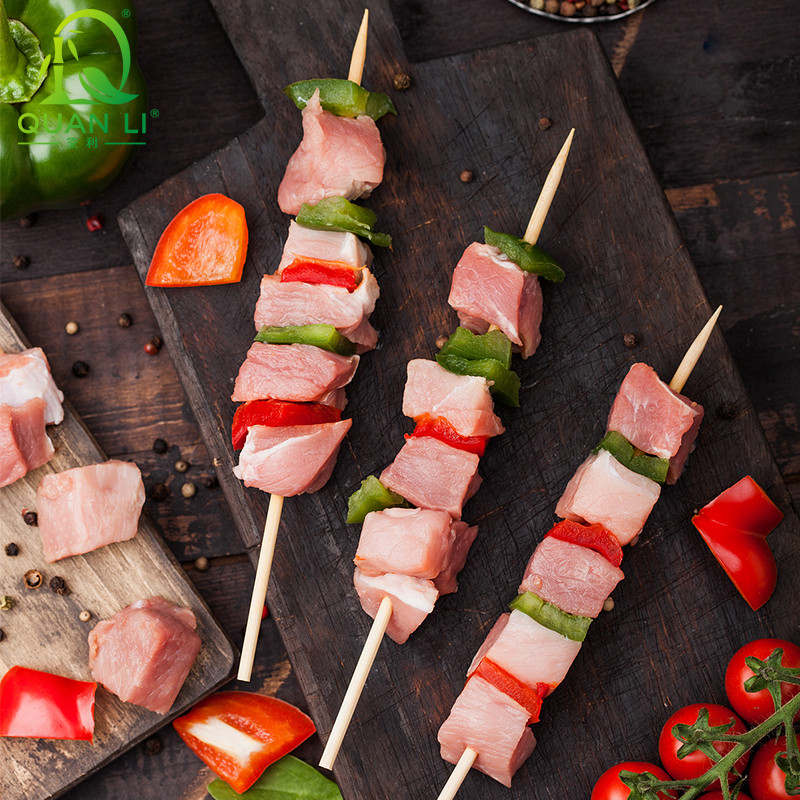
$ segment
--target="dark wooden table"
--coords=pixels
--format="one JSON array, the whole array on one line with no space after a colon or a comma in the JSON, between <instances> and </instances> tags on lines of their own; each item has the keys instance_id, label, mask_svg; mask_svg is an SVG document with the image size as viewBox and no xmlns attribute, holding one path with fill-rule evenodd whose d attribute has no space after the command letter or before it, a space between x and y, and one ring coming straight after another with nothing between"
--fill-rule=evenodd
<instances>
[{"instance_id":1,"label":"dark wooden table","mask_svg":"<svg viewBox=\"0 0 800 800\"><path fill-rule=\"evenodd\" d=\"M133 166L105 196L85 208L37 214L31 228L9 223L2 225L2 298L30 340L48 350L56 379L109 456L135 459L143 470L148 490L161 483L169 489L166 499L148 497L146 509L236 644L241 645L252 574L188 405L166 350L149 357L142 348L158 331L115 220L119 208L248 128L263 112L210 6L195 0L138 1L140 31L139 58L148 83L150 106L160 111ZM633 117L673 209L708 294L726 305L721 325L796 505L800 492L800 246L793 209L800 206L799 148L800 68L796 44L800 7L790 0L756 4L735 0L724 4L664 0L619 23L593 25L613 65ZM530 15L501 0L397 0L392 4L410 59L416 61L563 30L567 26ZM67 795L70 800L202 800L210 775L169 729L125 755ZM304 702L272 621L263 624L254 677L254 687L303 706ZM105 215L105 229L89 234L84 221L94 212ZM322 748L315 736L297 754L312 760ZM78 359L91 365L87 377L75 378L70 367ZM179 491L186 477L197 485L196 496L185 500ZM169 451L161 456L151 449L156 437L168 441ZM11 263L17 254L30 257L28 268L18 271ZM123 330L116 325L119 314L130 313L134 325ZM173 469L179 458L192 464L185 477ZM81 332L68 337L65 324L78 321ZM200 557L207 559L208 570L197 569Z\"/></svg>"}]
</instances>

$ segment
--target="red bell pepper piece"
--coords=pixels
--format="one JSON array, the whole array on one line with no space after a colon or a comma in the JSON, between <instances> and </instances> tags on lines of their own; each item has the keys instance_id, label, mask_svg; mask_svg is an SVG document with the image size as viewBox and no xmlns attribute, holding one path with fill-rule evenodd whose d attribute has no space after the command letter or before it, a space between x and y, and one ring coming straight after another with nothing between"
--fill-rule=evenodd
<instances>
[{"instance_id":1,"label":"red bell pepper piece","mask_svg":"<svg viewBox=\"0 0 800 800\"><path fill-rule=\"evenodd\" d=\"M256 400L239 405L234 415L232 427L232 447L237 450L244 446L249 428L254 425L263 425L273 427L320 424L341 420L341 410L321 403L306 403L275 400Z\"/></svg>"},{"instance_id":2,"label":"red bell pepper piece","mask_svg":"<svg viewBox=\"0 0 800 800\"><path fill-rule=\"evenodd\" d=\"M242 691L228 691L214 694L195 705L189 713L175 720L173 726L190 749L208 766L237 792L242 793L251 787L268 766L290 752L315 732L314 723L308 716L294 706L279 699Z\"/></svg>"},{"instance_id":3,"label":"red bell pepper piece","mask_svg":"<svg viewBox=\"0 0 800 800\"><path fill-rule=\"evenodd\" d=\"M585 525L569 520L563 520L555 525L546 535L557 539L586 547L595 551L602 555L615 567L619 567L623 558L622 548L615 536L599 524Z\"/></svg>"},{"instance_id":4,"label":"red bell pepper piece","mask_svg":"<svg viewBox=\"0 0 800 800\"><path fill-rule=\"evenodd\" d=\"M94 714L96 683L72 679L14 665L0 681L0 736L93 741Z\"/></svg>"},{"instance_id":5,"label":"red bell pepper piece","mask_svg":"<svg viewBox=\"0 0 800 800\"><path fill-rule=\"evenodd\" d=\"M351 293L357 289L356 274L354 268L341 262L322 261L313 259L296 259L283 269L280 275L281 282L301 282L315 284L323 284L337 286L345 288Z\"/></svg>"},{"instance_id":6,"label":"red bell pepper piece","mask_svg":"<svg viewBox=\"0 0 800 800\"><path fill-rule=\"evenodd\" d=\"M540 682L535 689L527 685L488 658L484 657L473 674L482 678L515 701L529 712L530 716L528 724L538 722L543 699L549 692L551 687Z\"/></svg>"},{"instance_id":7,"label":"red bell pepper piece","mask_svg":"<svg viewBox=\"0 0 800 800\"><path fill-rule=\"evenodd\" d=\"M243 206L223 194L209 194L196 199L177 214L161 235L152 259L146 280L147 286L177 287L211 285L238 282L241 278L248 242L248 231Z\"/></svg>"},{"instance_id":8,"label":"red bell pepper piece","mask_svg":"<svg viewBox=\"0 0 800 800\"><path fill-rule=\"evenodd\" d=\"M753 610L760 609L773 593L777 579L777 567L774 556L765 538L783 518L783 514L750 476L746 476L707 504L692 518L692 522L737 589Z\"/></svg>"},{"instance_id":9,"label":"red bell pepper piece","mask_svg":"<svg viewBox=\"0 0 800 800\"><path fill-rule=\"evenodd\" d=\"M416 426L413 432L406 435L406 439L413 437L422 437L426 436L435 438L451 446L480 456L484 455L486 444L490 436L471 436L467 437L460 435L444 417L431 418L428 413L416 418Z\"/></svg>"}]
</instances>

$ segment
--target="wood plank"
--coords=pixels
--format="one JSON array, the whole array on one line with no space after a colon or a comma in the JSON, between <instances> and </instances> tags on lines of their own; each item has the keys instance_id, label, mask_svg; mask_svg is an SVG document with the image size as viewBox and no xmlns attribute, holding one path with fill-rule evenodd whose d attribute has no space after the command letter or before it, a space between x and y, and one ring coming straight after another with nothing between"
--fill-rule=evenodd
<instances>
[{"instance_id":1,"label":"wood plank","mask_svg":"<svg viewBox=\"0 0 800 800\"><path fill-rule=\"evenodd\" d=\"M0 513L5 542L16 541L21 554L0 559L0 587L16 601L13 610L3 614L4 641L0 653L0 669L4 672L15 664L91 681L86 637L95 624L138 599L159 595L194 610L203 646L175 704L166 716L123 702L102 688L97 689L94 743L3 738L0 742L0 759L9 767L0 774L0 791L7 800L35 800L56 797L185 710L229 678L234 656L232 645L145 516L140 518L139 531L133 540L107 546L88 554L46 564L37 531L23 522L21 509L36 509L36 489L44 475L105 460L105 456L68 403L62 424L47 429L57 453L49 463L0 490ZM71 593L62 597L45 586L35 591L24 589L22 577L28 569L38 569L47 581L56 574L64 579ZM4 308L0 306L0 350L14 353L27 346ZM82 609L90 610L94 618L85 624L77 619Z\"/></svg>"},{"instance_id":2,"label":"wood plank","mask_svg":"<svg viewBox=\"0 0 800 800\"><path fill-rule=\"evenodd\" d=\"M542 240L567 268L569 280L547 289L542 351L521 367L524 408L502 412L510 433L494 442L481 467L486 482L465 513L482 527L457 595L441 599L436 612L403 648L385 642L335 770L346 797L428 796L450 771L440 760L434 734L463 683L463 671L485 632L514 591L528 556L552 521L552 508L570 474L601 433L603 420L624 371L635 357L668 374L709 312L701 286L594 37L584 31L424 64L411 70L415 89L396 98L400 114L382 127L389 160L387 178L371 202L396 240L393 253L380 255L376 266L383 293L374 317L385 347L362 360L347 410L355 422L331 482L320 493L287 501L271 584L270 603L317 725L327 732L369 625L350 586L356 532L342 523L345 498L363 476L390 462L409 426L399 415L405 364L411 356L431 356L435 338L456 324L444 301L453 263L484 222L509 231L521 228L547 169L571 123L579 134ZM797 519L722 337L717 333L687 391L711 409L730 396L742 398L741 414L729 422L710 416L692 465L681 485L669 490L650 520L643 544L633 550L614 613L603 617L537 732L539 751L520 772L510 793L480 775L471 775L460 796L490 798L528 797L533 785L542 797L586 796L596 775L614 759L645 756L669 706L721 694L717 679L732 648L757 633L790 634L794 624L784 608L798 590ZM245 64L261 63L263 98L271 120L127 208L120 220L141 274L145 270L159 233L178 209L202 191L226 191L245 205L250 226L250 256L240 285L176 292L147 290L209 446L223 461L221 480L247 545L258 541L267 499L225 475L234 462L226 436L232 413L226 390L253 334L251 317L259 276L276 266L286 222L274 205L274 191L299 134L299 121L278 93L282 82L316 73L329 74L343 61L344 36L327 37L310 55L302 43L299 19L270 18L270 28L292 34L265 48L271 36L241 2L228 25ZM775 599L757 616L744 607L687 522L692 509L740 477L743 461L788 513L787 523L773 537L782 575ZM518 97L544 97L561 111L554 127L544 133L518 111ZM577 719L583 736L599 743L574 775L557 755L574 739ZM387 65L374 65L368 85L386 88L397 56L391 50ZM622 333L636 330L642 345L632 354L622 344ZM467 165L477 173L473 184L460 184L457 173ZM634 733L623 742L609 734L621 724ZM356 4L347 4L340 19L358 19ZM576 65L568 77L560 72L563 63ZM388 40L378 14L377 37ZM635 654L620 666L619 652Z\"/></svg>"}]
</instances>

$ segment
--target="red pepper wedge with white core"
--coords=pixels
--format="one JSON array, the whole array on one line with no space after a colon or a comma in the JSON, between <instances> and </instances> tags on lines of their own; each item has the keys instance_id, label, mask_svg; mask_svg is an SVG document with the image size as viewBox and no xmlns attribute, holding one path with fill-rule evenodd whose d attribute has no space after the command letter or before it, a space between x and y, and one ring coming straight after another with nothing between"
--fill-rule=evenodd
<instances>
[{"instance_id":1,"label":"red pepper wedge with white core","mask_svg":"<svg viewBox=\"0 0 800 800\"><path fill-rule=\"evenodd\" d=\"M267 767L293 750L315 732L314 723L307 715L292 705L279 699L242 691L229 691L214 694L195 705L189 713L175 720L173 726L190 749L208 766L237 792L242 793L252 786Z\"/></svg>"},{"instance_id":2,"label":"red pepper wedge with white core","mask_svg":"<svg viewBox=\"0 0 800 800\"><path fill-rule=\"evenodd\" d=\"M767 536L783 518L783 514L754 480L750 476L746 476L708 503L692 518L692 522L737 589L753 610L757 610L767 602L774 590L777 580L777 567L774 556L766 540Z\"/></svg>"}]
</instances>

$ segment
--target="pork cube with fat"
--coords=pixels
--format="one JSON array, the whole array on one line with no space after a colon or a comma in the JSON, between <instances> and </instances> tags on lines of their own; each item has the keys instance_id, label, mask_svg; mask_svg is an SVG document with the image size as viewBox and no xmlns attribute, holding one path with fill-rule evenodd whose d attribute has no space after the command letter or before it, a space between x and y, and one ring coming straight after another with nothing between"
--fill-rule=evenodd
<instances>
[{"instance_id":1,"label":"pork cube with fat","mask_svg":"<svg viewBox=\"0 0 800 800\"><path fill-rule=\"evenodd\" d=\"M237 376L231 400L239 402L263 399L276 399L292 401L320 401L327 394L346 385L352 380L359 362L359 355L346 357L312 345L298 344L271 344L255 342L250 348Z\"/></svg>"},{"instance_id":2,"label":"pork cube with fat","mask_svg":"<svg viewBox=\"0 0 800 800\"><path fill-rule=\"evenodd\" d=\"M607 429L619 433L641 451L671 460L666 483L675 484L693 447L704 413L703 407L669 388L649 365L637 362L630 369L620 387L609 415Z\"/></svg>"},{"instance_id":3,"label":"pork cube with fat","mask_svg":"<svg viewBox=\"0 0 800 800\"><path fill-rule=\"evenodd\" d=\"M451 530L454 539L452 548L442 571L432 580L441 595L452 593L458 590L457 575L465 566L469 551L478 533L478 526L471 526L461 521L452 521Z\"/></svg>"},{"instance_id":4,"label":"pork cube with fat","mask_svg":"<svg viewBox=\"0 0 800 800\"><path fill-rule=\"evenodd\" d=\"M326 484L333 470L340 445L353 420L348 419L330 423L276 427L254 425L249 428L245 444L233 473L248 486L285 497L316 491Z\"/></svg>"},{"instance_id":5,"label":"pork cube with fat","mask_svg":"<svg viewBox=\"0 0 800 800\"><path fill-rule=\"evenodd\" d=\"M86 553L108 544L132 539L137 534L139 517L145 500L145 492L139 467L132 463L112 460L104 463L70 469L59 473L46 475L38 487L37 496L38 527L46 560L51 563L66 557Z\"/></svg>"},{"instance_id":6,"label":"pork cube with fat","mask_svg":"<svg viewBox=\"0 0 800 800\"><path fill-rule=\"evenodd\" d=\"M10 484L50 460L55 452L51 441L46 432L45 416L46 412L46 404L43 398L35 397L18 406L0 405L0 487Z\"/></svg>"},{"instance_id":7,"label":"pork cube with fat","mask_svg":"<svg viewBox=\"0 0 800 800\"><path fill-rule=\"evenodd\" d=\"M527 725L530 712L478 675L469 679L452 707L449 715L440 728L437 737L441 747L441 757L450 763L456 764L468 746L479 754L472 766L509 788L514 774L535 749L536 741L533 733Z\"/></svg>"},{"instance_id":8,"label":"pork cube with fat","mask_svg":"<svg viewBox=\"0 0 800 800\"><path fill-rule=\"evenodd\" d=\"M0 353L0 405L5 404L17 407L36 397L42 398L46 404L45 420L47 424L59 424L63 419L64 414L62 406L64 395L56 386L51 374L48 362L42 348L31 348L18 353Z\"/></svg>"},{"instance_id":9,"label":"pork cube with fat","mask_svg":"<svg viewBox=\"0 0 800 800\"><path fill-rule=\"evenodd\" d=\"M28 470L26 461L15 436L13 420L13 407L4 404L0 409L0 487L6 486L25 476Z\"/></svg>"},{"instance_id":10,"label":"pork cube with fat","mask_svg":"<svg viewBox=\"0 0 800 800\"><path fill-rule=\"evenodd\" d=\"M448 303L457 311L461 324L478 334L486 333L490 325L495 325L518 347L524 359L535 353L541 338L539 331L543 312L542 292L537 275L523 271L497 248L486 244L472 243L464 252L454 271Z\"/></svg>"},{"instance_id":11,"label":"pork cube with fat","mask_svg":"<svg viewBox=\"0 0 800 800\"><path fill-rule=\"evenodd\" d=\"M392 463L382 473L379 479L385 486L398 493L411 503L418 507L445 511L456 520L460 519L463 505L477 490L481 481L477 472L479 459L477 455L450 446L432 437L412 437L407 440Z\"/></svg>"},{"instance_id":12,"label":"pork cube with fat","mask_svg":"<svg viewBox=\"0 0 800 800\"><path fill-rule=\"evenodd\" d=\"M278 191L278 203L283 213L297 215L303 203L315 204L325 197L343 196L350 200L366 197L381 183L386 156L375 121L371 117L364 115L353 118L340 117L322 109L317 90L302 111L303 123L303 140L289 161Z\"/></svg>"},{"instance_id":13,"label":"pork cube with fat","mask_svg":"<svg viewBox=\"0 0 800 800\"><path fill-rule=\"evenodd\" d=\"M526 568L522 582L518 590L520 594L530 591L568 613L580 616L596 618L602 609L604 602L624 576L623 572L612 564L602 555L586 547L548 536L536 548Z\"/></svg>"},{"instance_id":14,"label":"pork cube with fat","mask_svg":"<svg viewBox=\"0 0 800 800\"><path fill-rule=\"evenodd\" d=\"M461 436L493 436L501 434L505 430L500 420L493 412L493 404L487 380L483 377L455 374L441 367L437 362L425 359L413 359L408 363L402 410L404 415L416 419L426 414L433 418L444 417Z\"/></svg>"},{"instance_id":15,"label":"pork cube with fat","mask_svg":"<svg viewBox=\"0 0 800 800\"><path fill-rule=\"evenodd\" d=\"M616 536L621 545L627 544L641 532L660 494L660 484L624 467L607 450L600 450L597 454L591 455L578 469L568 484L557 504L555 513L559 517L585 523L599 523Z\"/></svg>"},{"instance_id":16,"label":"pork cube with fat","mask_svg":"<svg viewBox=\"0 0 800 800\"><path fill-rule=\"evenodd\" d=\"M437 589L431 581L401 574L391 573L376 575L366 575L358 566L354 572L354 584L363 609L368 615L374 619L384 597L388 596L392 603L392 612L386 632L396 643L403 644L433 609L439 594Z\"/></svg>"},{"instance_id":17,"label":"pork cube with fat","mask_svg":"<svg viewBox=\"0 0 800 800\"><path fill-rule=\"evenodd\" d=\"M296 260L311 260L333 262L350 266L354 268L369 267L373 259L372 253L368 246L353 233L314 229L305 227L291 220L287 239L277 271L278 275L288 266Z\"/></svg>"},{"instance_id":18,"label":"pork cube with fat","mask_svg":"<svg viewBox=\"0 0 800 800\"><path fill-rule=\"evenodd\" d=\"M201 640L196 631L196 619L191 609L177 606L156 595L152 598L138 601L97 624L89 634L89 664L94 679L123 701L133 703L160 714L165 714L170 710L184 683L201 648Z\"/></svg>"}]
</instances>

